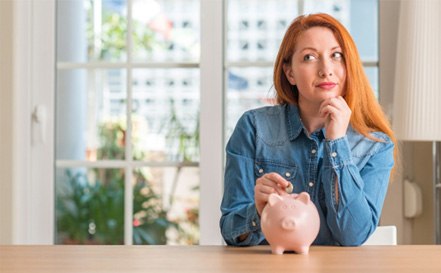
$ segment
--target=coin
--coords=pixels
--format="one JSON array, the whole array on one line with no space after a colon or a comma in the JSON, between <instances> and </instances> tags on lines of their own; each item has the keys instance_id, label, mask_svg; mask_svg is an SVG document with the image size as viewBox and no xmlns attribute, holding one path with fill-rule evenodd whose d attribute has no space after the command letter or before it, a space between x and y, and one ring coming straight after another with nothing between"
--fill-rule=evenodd
<instances>
[{"instance_id":1,"label":"coin","mask_svg":"<svg viewBox=\"0 0 441 273\"><path fill-rule=\"evenodd\" d=\"M285 191L289 194L293 192L293 186L290 182L289 185L286 187Z\"/></svg>"}]
</instances>

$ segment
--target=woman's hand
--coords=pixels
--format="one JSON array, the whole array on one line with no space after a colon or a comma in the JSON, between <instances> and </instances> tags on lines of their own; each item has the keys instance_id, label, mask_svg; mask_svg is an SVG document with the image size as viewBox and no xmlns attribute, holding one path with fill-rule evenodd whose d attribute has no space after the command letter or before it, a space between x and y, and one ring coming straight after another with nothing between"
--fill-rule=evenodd
<instances>
[{"instance_id":1,"label":"woman's hand","mask_svg":"<svg viewBox=\"0 0 441 273\"><path fill-rule=\"evenodd\" d=\"M345 136L349 123L352 111L351 110L342 96L337 97L328 99L322 102L320 106L319 112L321 117L326 118L325 126L326 136L326 140L332 140L340 138Z\"/></svg>"},{"instance_id":2,"label":"woman's hand","mask_svg":"<svg viewBox=\"0 0 441 273\"><path fill-rule=\"evenodd\" d=\"M264 175L256 180L256 184L254 190L255 194L254 195L255 200L255 204L258 214L261 215L263 209L268 201L269 195L272 193L276 193L280 195L285 195L287 194L285 190L290 183L278 174L273 172L274 173L269 173Z\"/></svg>"}]
</instances>

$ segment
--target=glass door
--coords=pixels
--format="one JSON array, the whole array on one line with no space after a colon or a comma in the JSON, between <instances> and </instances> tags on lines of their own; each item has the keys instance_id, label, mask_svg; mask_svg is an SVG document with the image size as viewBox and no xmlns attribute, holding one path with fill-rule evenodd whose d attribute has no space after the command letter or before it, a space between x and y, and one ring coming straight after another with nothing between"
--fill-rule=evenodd
<instances>
[{"instance_id":1,"label":"glass door","mask_svg":"<svg viewBox=\"0 0 441 273\"><path fill-rule=\"evenodd\" d=\"M200 3L196 0L96 0L66 1L57 1L57 21L56 152L56 244L199 244L199 97L200 21L199 17Z\"/></svg>"}]
</instances>

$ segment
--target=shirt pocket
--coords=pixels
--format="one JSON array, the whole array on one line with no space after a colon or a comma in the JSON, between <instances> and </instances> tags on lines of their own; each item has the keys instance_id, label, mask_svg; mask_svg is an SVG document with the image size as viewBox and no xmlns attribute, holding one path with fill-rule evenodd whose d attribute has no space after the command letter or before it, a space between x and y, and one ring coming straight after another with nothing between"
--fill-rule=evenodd
<instances>
[{"instance_id":1,"label":"shirt pocket","mask_svg":"<svg viewBox=\"0 0 441 273\"><path fill-rule=\"evenodd\" d=\"M255 174L257 178L261 177L265 174L274 172L279 174L280 175L285 179L291 182L292 183L297 173L297 166L293 165L289 165L281 163L262 161L256 161L255 164Z\"/></svg>"}]
</instances>

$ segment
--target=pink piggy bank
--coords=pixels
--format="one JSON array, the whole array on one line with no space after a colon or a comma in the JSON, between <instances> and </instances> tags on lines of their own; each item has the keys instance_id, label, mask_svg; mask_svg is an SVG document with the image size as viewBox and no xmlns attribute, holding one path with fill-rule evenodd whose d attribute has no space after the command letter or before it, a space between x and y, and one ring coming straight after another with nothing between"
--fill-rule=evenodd
<instances>
[{"instance_id":1,"label":"pink piggy bank","mask_svg":"<svg viewBox=\"0 0 441 273\"><path fill-rule=\"evenodd\" d=\"M317 236L319 231L320 223L318 212L308 193L304 192L299 194L279 195L274 193L270 194L268 202L264 208L261 217L261 227L265 237L271 247L273 254L283 254L285 250L295 251L296 253L307 254L310 246Z\"/></svg>"}]
</instances>

